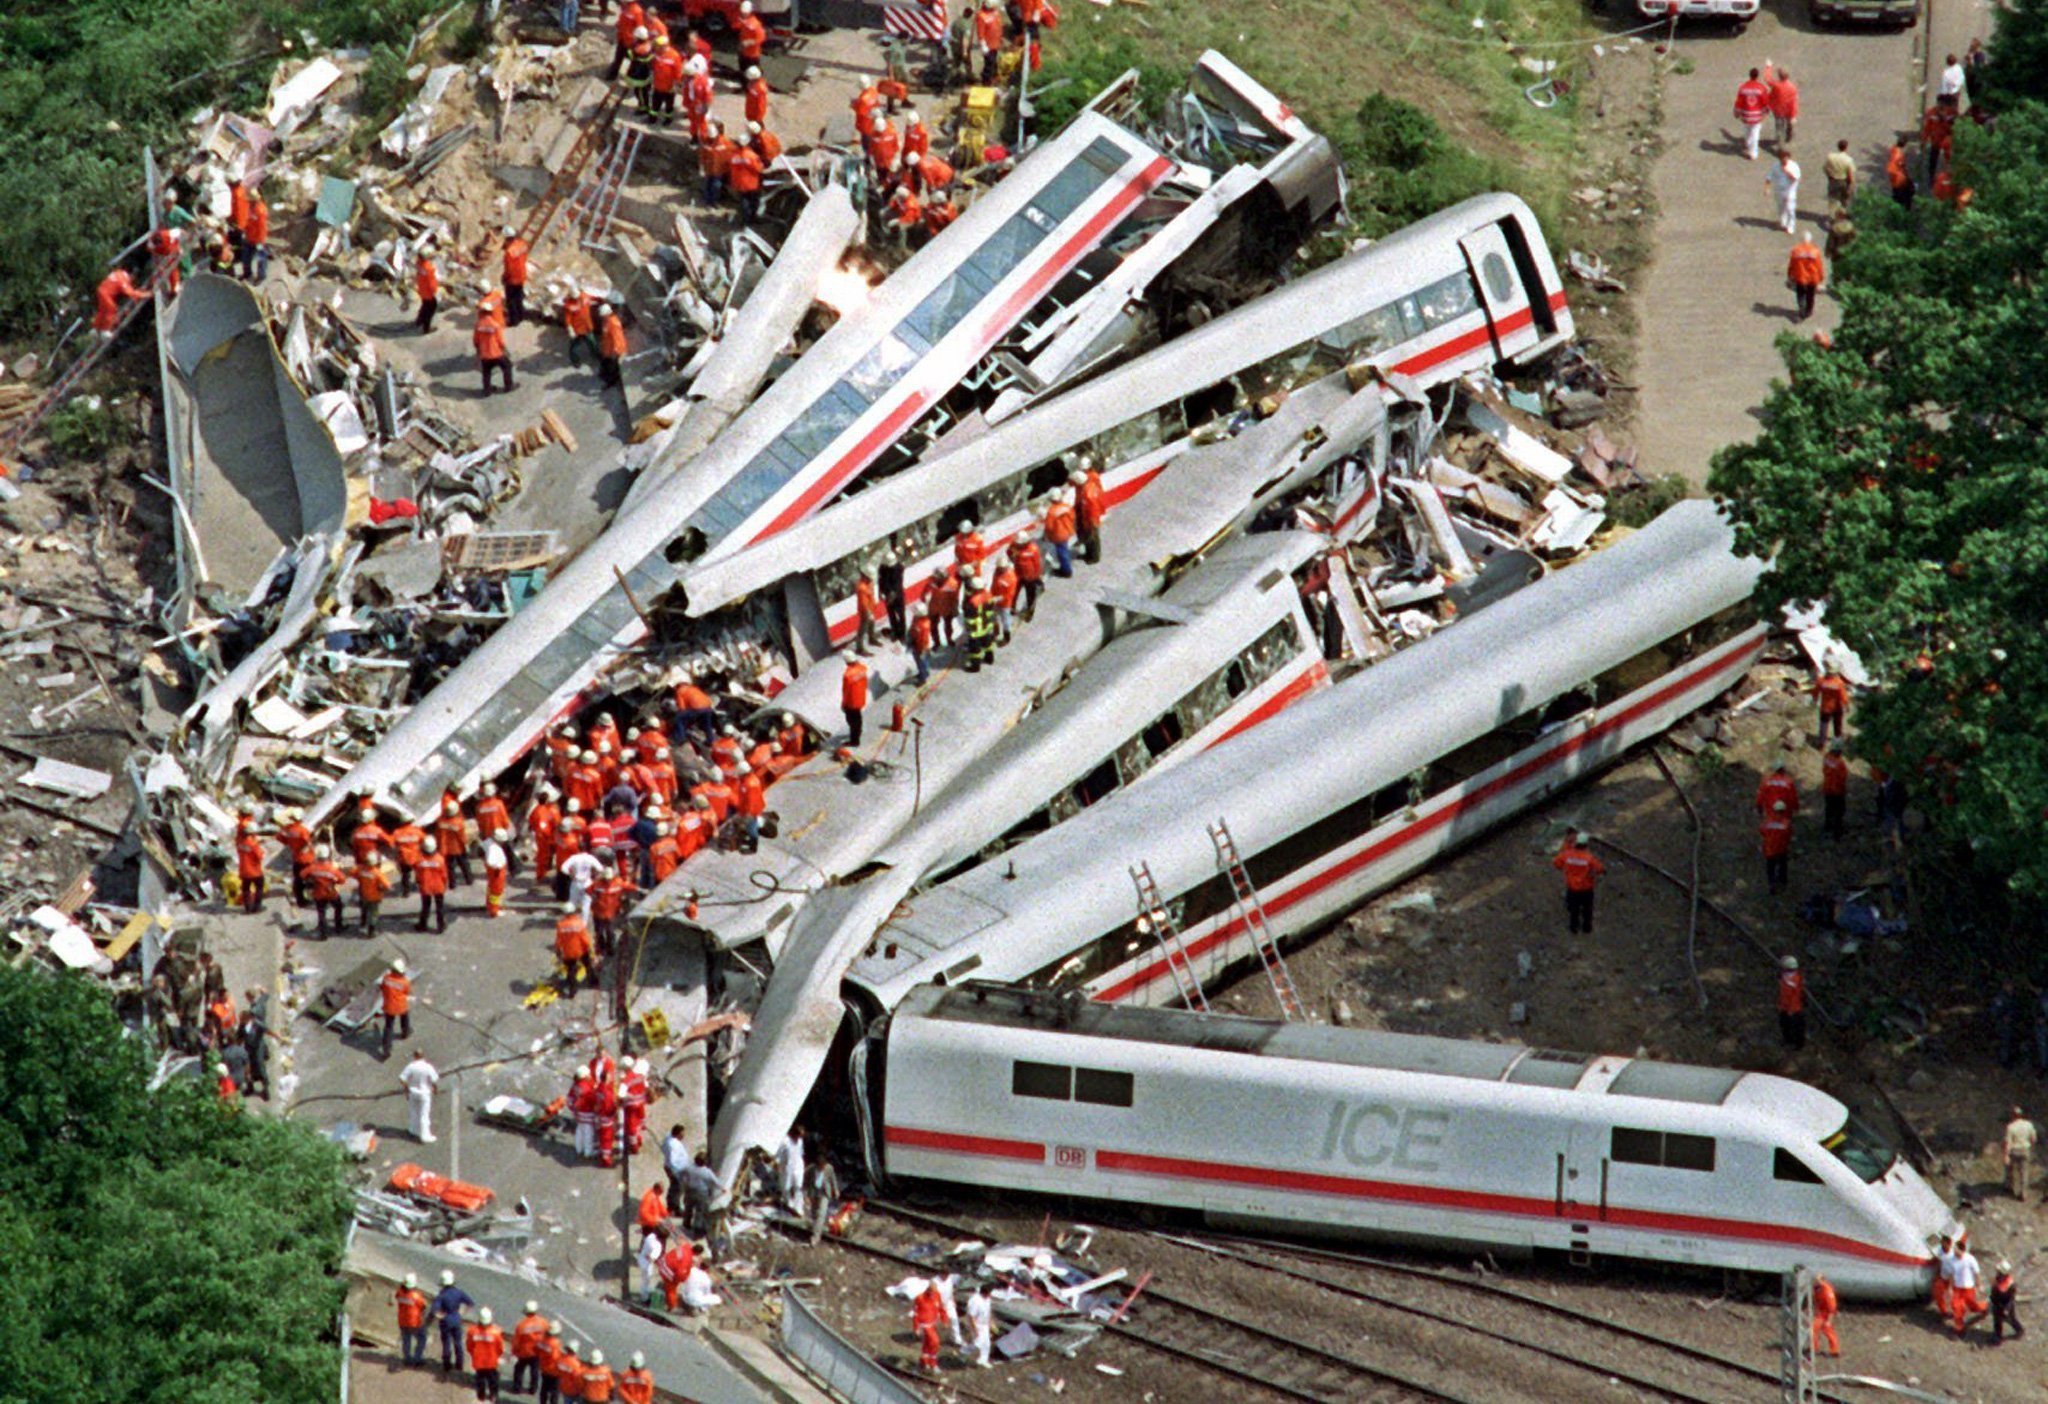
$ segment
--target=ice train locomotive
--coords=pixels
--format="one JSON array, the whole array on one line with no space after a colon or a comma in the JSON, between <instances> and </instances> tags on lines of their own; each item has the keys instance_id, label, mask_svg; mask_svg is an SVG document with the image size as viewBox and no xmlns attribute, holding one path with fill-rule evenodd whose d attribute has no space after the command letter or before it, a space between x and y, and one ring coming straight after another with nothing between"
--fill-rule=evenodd
<instances>
[{"instance_id":1,"label":"ice train locomotive","mask_svg":"<svg viewBox=\"0 0 2048 1404\"><path fill-rule=\"evenodd\" d=\"M1732 1070L1092 1001L1083 994L974 982L914 989L857 1053L873 1160L890 1178L941 1181L1199 1211L1208 1221L1511 1253L1538 1249L1780 1274L1799 1264L1825 1273L1842 1293L1863 1298L1916 1299L1930 1283L1929 1236L1956 1229L1947 1205L1878 1135L1831 1095L1783 1077Z\"/></svg>"}]
</instances>

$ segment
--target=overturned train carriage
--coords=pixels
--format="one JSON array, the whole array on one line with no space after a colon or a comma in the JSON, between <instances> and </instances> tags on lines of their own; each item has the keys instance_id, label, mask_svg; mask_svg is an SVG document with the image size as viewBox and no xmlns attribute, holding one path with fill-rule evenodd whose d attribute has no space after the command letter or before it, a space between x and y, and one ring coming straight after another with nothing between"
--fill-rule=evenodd
<instances>
[{"instance_id":1,"label":"overturned train carriage","mask_svg":"<svg viewBox=\"0 0 2048 1404\"><path fill-rule=\"evenodd\" d=\"M1896 1152L1833 1097L1798 1082L1764 1074L1429 1037L1100 1004L1079 996L973 983L912 989L864 1052L872 1154L891 1176L1193 1210L1213 1222L1456 1248L1643 1259L1779 1274L1801 1265L1824 1272L1848 1296L1913 1300L1929 1283L1928 1236L1955 1230L1949 1209Z\"/></svg>"}]
</instances>

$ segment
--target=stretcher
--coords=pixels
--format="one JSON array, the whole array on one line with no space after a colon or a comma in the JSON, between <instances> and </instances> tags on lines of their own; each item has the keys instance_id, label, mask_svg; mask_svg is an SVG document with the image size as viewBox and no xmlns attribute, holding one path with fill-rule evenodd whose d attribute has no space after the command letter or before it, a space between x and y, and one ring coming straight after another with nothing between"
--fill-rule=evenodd
<instances>
[{"instance_id":1,"label":"stretcher","mask_svg":"<svg viewBox=\"0 0 2048 1404\"><path fill-rule=\"evenodd\" d=\"M307 1012L321 1019L324 1026L346 1033L355 1031L370 1022L381 1010L380 978L389 967L388 957L368 959L340 977L328 983L310 1005Z\"/></svg>"},{"instance_id":2,"label":"stretcher","mask_svg":"<svg viewBox=\"0 0 2048 1404\"><path fill-rule=\"evenodd\" d=\"M476 1215L482 1213L495 1198L494 1192L486 1187L459 1181L426 1170L416 1163L408 1162L395 1166L387 1183L387 1189L459 1215Z\"/></svg>"},{"instance_id":3,"label":"stretcher","mask_svg":"<svg viewBox=\"0 0 2048 1404\"><path fill-rule=\"evenodd\" d=\"M538 1106L522 1098L502 1093L484 1102L477 1112L477 1119L481 1123L533 1135L544 1135L556 1124L567 1103L566 1096L558 1097L544 1106Z\"/></svg>"}]
</instances>

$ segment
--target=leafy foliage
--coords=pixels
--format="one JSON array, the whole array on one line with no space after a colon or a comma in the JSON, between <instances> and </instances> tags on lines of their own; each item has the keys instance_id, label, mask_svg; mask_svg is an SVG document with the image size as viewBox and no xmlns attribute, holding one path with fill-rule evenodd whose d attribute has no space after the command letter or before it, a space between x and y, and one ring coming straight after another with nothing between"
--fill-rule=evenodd
<instances>
[{"instance_id":1,"label":"leafy foliage","mask_svg":"<svg viewBox=\"0 0 2048 1404\"><path fill-rule=\"evenodd\" d=\"M141 232L144 211L140 160L145 144L168 150L184 141L186 119L206 106L228 101L251 106L261 95L276 60L303 31L331 44L403 41L434 0L120 0L27 0L0 17L0 211L0 336L23 336L59 306L75 311L114 255Z\"/></svg>"},{"instance_id":2,"label":"leafy foliage","mask_svg":"<svg viewBox=\"0 0 2048 1404\"><path fill-rule=\"evenodd\" d=\"M1709 486L1729 501L1745 548L1776 555L1760 589L1767 603L1825 598L1830 625L1862 655L1881 687L1860 706L1858 751L1912 784L1935 825L1993 886L2006 877L2023 900L2048 896L2048 397L2048 286L2048 107L2029 102L2004 113L1994 132L1959 131L1955 176L1975 197L1961 212L1925 199L1906 212L1882 197L1866 199L1856 214L1860 236L1838 266L1844 315L1831 350L1788 335L1779 342L1791 377L1771 392L1762 436L1718 455ZM2038 24L2048 7L2026 5Z\"/></svg>"},{"instance_id":3,"label":"leafy foliage","mask_svg":"<svg viewBox=\"0 0 2048 1404\"><path fill-rule=\"evenodd\" d=\"M175 1079L155 1094L147 1090L149 1063L141 1043L124 1030L95 986L74 977L0 967L0 1067L7 1068L8 1096L0 1101L0 1357L7 1398L120 1400L130 1404L327 1404L338 1389L339 1353L327 1330L343 1300L336 1271L349 1211L337 1149L294 1124L230 1111L194 1080Z\"/></svg>"},{"instance_id":4,"label":"leafy foliage","mask_svg":"<svg viewBox=\"0 0 2048 1404\"><path fill-rule=\"evenodd\" d=\"M1989 69L1973 71L1969 81L1973 98L2003 108L2025 100L2048 101L2048 0L2006 0L1996 10Z\"/></svg>"},{"instance_id":5,"label":"leafy foliage","mask_svg":"<svg viewBox=\"0 0 2048 1404\"><path fill-rule=\"evenodd\" d=\"M120 417L112 407L96 398L76 398L56 411L47 422L47 435L52 449L63 458L74 460L90 459L108 453L120 436Z\"/></svg>"},{"instance_id":6,"label":"leafy foliage","mask_svg":"<svg viewBox=\"0 0 2048 1404\"><path fill-rule=\"evenodd\" d=\"M1067 44L1065 34L1057 31L1044 45L1045 66L1031 79L1038 131L1058 131L1104 88L1131 68L1138 71L1138 95L1142 110L1155 115L1162 113L1167 102L1186 82L1186 72L1172 68L1141 48L1134 39L1125 35L1101 46Z\"/></svg>"},{"instance_id":7,"label":"leafy foliage","mask_svg":"<svg viewBox=\"0 0 2048 1404\"><path fill-rule=\"evenodd\" d=\"M1514 175L1450 139L1432 116L1409 102L1380 92L1370 95L1355 113L1356 138L1344 144L1356 185L1354 211L1369 235L1404 227L1451 204L1486 191L1514 187Z\"/></svg>"}]
</instances>

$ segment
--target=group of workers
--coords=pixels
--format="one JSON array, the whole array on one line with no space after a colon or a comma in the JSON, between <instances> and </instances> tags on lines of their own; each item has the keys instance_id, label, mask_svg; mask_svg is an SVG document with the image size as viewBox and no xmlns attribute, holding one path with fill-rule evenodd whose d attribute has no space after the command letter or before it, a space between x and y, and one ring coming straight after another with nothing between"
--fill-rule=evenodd
<instances>
[{"instance_id":1,"label":"group of workers","mask_svg":"<svg viewBox=\"0 0 2048 1404\"><path fill-rule=\"evenodd\" d=\"M1101 530L1110 501L1094 456L1082 453L1075 458L1067 484L1050 494L1038 518L1019 529L1006 548L988 542L972 519L960 522L951 540L951 562L936 565L921 583L908 580L908 562L915 549L908 541L886 548L879 562L865 568L855 586L854 649L842 676L842 709L850 747L861 746L869 697L866 657L884 632L896 638L910 652L919 685L929 682L933 657L942 649L956 649L956 661L969 673L994 664L997 647L1009 644L1015 624L1031 620L1049 577L1071 578L1076 556L1092 564L1101 560Z\"/></svg>"},{"instance_id":2,"label":"group of workers","mask_svg":"<svg viewBox=\"0 0 2048 1404\"><path fill-rule=\"evenodd\" d=\"M900 245L936 235L959 217L954 197L957 174L954 166L933 148L931 132L915 108L910 106L907 86L894 79L867 77L849 104L866 163L866 184L870 201Z\"/></svg>"},{"instance_id":3,"label":"group of workers","mask_svg":"<svg viewBox=\"0 0 2048 1404\"><path fill-rule=\"evenodd\" d=\"M186 246L186 231L196 232L211 272L260 283L268 274L271 212L260 191L238 176L228 178L228 213L218 222L196 218L173 197L166 198L156 227L140 241L148 259L148 272L139 283L124 262L118 263L95 285L91 329L98 340L111 340L123 323L130 304L148 301L158 285L174 298L180 290L183 276L192 266L192 252Z\"/></svg>"},{"instance_id":4,"label":"group of workers","mask_svg":"<svg viewBox=\"0 0 2048 1404\"><path fill-rule=\"evenodd\" d=\"M427 1327L437 1327L443 1373L471 1372L477 1400L496 1400L504 1394L535 1394L540 1404L652 1404L657 1384L642 1352L634 1351L625 1369L614 1372L600 1349L589 1349L565 1333L562 1322L541 1315L538 1301L529 1300L509 1336L495 1322L492 1308L480 1307L456 1282L452 1269L440 1274L440 1291L430 1300L419 1287L416 1274L407 1274L392 1297L403 1365L426 1365ZM503 1380L502 1369L508 1356L512 1366L510 1382ZM464 1312L476 1307L475 1321L467 1321Z\"/></svg>"},{"instance_id":5,"label":"group of workers","mask_svg":"<svg viewBox=\"0 0 2048 1404\"><path fill-rule=\"evenodd\" d=\"M2017 1340L2025 1334L2017 1314L2017 1293L2014 1264L2001 1258L1989 1284L1990 1294L1987 1300L1983 1270L1975 1254L1969 1250L1967 1230L1955 1236L1943 1236L1934 1254L1935 1272L1930 1299L1937 1316L1948 1321L1959 1339L1967 1336L1969 1326L1990 1316L1993 1324L1993 1344L2001 1344L2008 1329Z\"/></svg>"}]
</instances>

